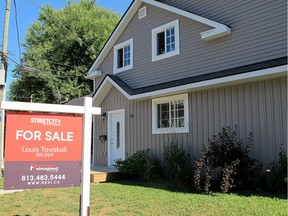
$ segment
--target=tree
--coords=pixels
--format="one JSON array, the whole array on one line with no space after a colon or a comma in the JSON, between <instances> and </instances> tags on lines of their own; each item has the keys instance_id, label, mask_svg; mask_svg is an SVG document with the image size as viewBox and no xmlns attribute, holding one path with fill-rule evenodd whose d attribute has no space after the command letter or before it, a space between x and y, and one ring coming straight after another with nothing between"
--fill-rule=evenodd
<instances>
[{"instance_id":1,"label":"tree","mask_svg":"<svg viewBox=\"0 0 288 216\"><path fill-rule=\"evenodd\" d=\"M66 5L63 9L57 10L53 9L51 5L44 6L39 14L38 21L32 24L29 28L23 45L25 49L21 65L14 70L14 77L16 78L11 84L9 93L9 99L15 101L29 101L33 98L33 102L59 103L61 94L62 100L66 97L70 99L91 93L92 87L91 82L85 78L86 73L99 53L118 22L120 18L120 14L108 11L104 8L98 6L95 0L82 0L78 3L72 2L68 0Z\"/></svg>"}]
</instances>

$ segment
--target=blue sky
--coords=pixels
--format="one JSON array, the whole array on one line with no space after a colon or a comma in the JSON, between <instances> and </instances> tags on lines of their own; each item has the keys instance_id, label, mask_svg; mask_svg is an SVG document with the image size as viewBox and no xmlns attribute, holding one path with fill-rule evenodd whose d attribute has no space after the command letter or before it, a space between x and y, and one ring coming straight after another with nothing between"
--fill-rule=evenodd
<instances>
[{"instance_id":1,"label":"blue sky","mask_svg":"<svg viewBox=\"0 0 288 216\"><path fill-rule=\"evenodd\" d=\"M18 25L20 39L20 43L24 43L25 34L28 28L31 24L37 20L38 13L41 9L36 5L44 5L48 4L52 5L56 9L60 9L64 7L67 1L65 0L15 0L16 4L17 11ZM18 63L20 62L19 53L16 24L14 0L11 0L11 4L8 40L8 57L13 59L14 61ZM130 4L131 4L132 0L97 0L98 5L121 13L122 15L126 11ZM4 20L5 13L6 0L0 0L0 48L2 52ZM9 61L7 82L7 86L6 90L8 90L12 77L11 78L12 71L15 65L10 59ZM21 45L21 52L25 51Z\"/></svg>"}]
</instances>

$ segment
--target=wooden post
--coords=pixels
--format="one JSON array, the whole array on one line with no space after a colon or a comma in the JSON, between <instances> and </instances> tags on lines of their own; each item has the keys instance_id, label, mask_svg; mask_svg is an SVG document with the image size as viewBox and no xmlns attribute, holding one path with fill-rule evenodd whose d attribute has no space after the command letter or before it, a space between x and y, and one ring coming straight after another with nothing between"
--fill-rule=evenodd
<instances>
[{"instance_id":1,"label":"wooden post","mask_svg":"<svg viewBox=\"0 0 288 216\"><path fill-rule=\"evenodd\" d=\"M1 64L0 73L4 73L0 75L1 79L0 81L1 85L0 101L5 101L5 96L6 92L5 88L6 80L6 76L8 67L7 60L7 56L8 36L8 31L10 16L10 8L11 0L6 0L5 18L4 22L3 41L2 47ZM4 165L4 137L5 117L5 110L2 110L1 113L0 135L1 148L0 149L0 168L3 173Z\"/></svg>"},{"instance_id":2,"label":"wooden post","mask_svg":"<svg viewBox=\"0 0 288 216\"><path fill-rule=\"evenodd\" d=\"M83 116L83 135L82 156L82 167L81 186L81 216L89 216L90 214L90 169L91 147L91 143L92 121L92 98L85 97L84 100L84 111L85 109Z\"/></svg>"}]
</instances>

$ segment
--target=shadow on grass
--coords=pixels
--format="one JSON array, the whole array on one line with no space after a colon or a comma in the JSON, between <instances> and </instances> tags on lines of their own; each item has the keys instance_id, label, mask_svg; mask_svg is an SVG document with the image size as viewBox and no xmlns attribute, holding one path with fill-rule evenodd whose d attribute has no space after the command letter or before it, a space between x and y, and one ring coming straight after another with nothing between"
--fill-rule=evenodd
<instances>
[{"instance_id":1,"label":"shadow on grass","mask_svg":"<svg viewBox=\"0 0 288 216\"><path fill-rule=\"evenodd\" d=\"M172 192L183 193L187 194L187 193L204 195L211 196L218 196L222 194L223 193L217 192L212 192L208 194L204 193L200 193L196 191L195 190L195 189L177 185L170 181L166 181L162 180L156 181L134 180L129 179L131 180L119 180L112 183L114 183L123 185L128 186L135 186L148 188L152 188L156 189L169 191ZM230 194L246 197L250 197L254 196L261 197L273 198L282 199L287 199L287 194L273 194L266 192L259 190L261 191L244 190L246 191L234 191Z\"/></svg>"},{"instance_id":2,"label":"shadow on grass","mask_svg":"<svg viewBox=\"0 0 288 216\"><path fill-rule=\"evenodd\" d=\"M248 191L243 191L233 193L236 194L239 196L251 197L252 196L265 197L270 198L285 199L286 201L287 197L287 194L274 194L263 191L262 190L258 191L246 190Z\"/></svg>"},{"instance_id":3,"label":"shadow on grass","mask_svg":"<svg viewBox=\"0 0 288 216\"><path fill-rule=\"evenodd\" d=\"M173 192L186 193L196 193L195 191L190 188L185 188L187 187L177 185L172 183L173 182L161 180L157 181L150 181L135 179L130 179L128 180L122 180L114 181L113 183L129 186L136 186L140 187L151 188Z\"/></svg>"}]
</instances>

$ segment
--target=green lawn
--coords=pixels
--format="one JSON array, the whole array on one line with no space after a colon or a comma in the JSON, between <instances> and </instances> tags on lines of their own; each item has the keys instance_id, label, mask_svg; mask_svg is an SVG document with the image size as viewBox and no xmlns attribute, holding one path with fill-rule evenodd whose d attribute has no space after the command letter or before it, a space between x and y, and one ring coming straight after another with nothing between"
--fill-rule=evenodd
<instances>
[{"instance_id":1,"label":"green lawn","mask_svg":"<svg viewBox=\"0 0 288 216\"><path fill-rule=\"evenodd\" d=\"M185 193L183 190L175 188L170 183L151 183L127 181L119 181L119 182L91 185L91 215L173 215L254 215L287 215L287 200L283 199L259 196L250 196L228 195L216 193L211 195L202 195L191 193ZM75 188L28 190L12 194L0 195L0 215L33 215L78 215L79 199L80 187ZM2 179L0 179L0 186L2 186Z\"/></svg>"}]
</instances>

